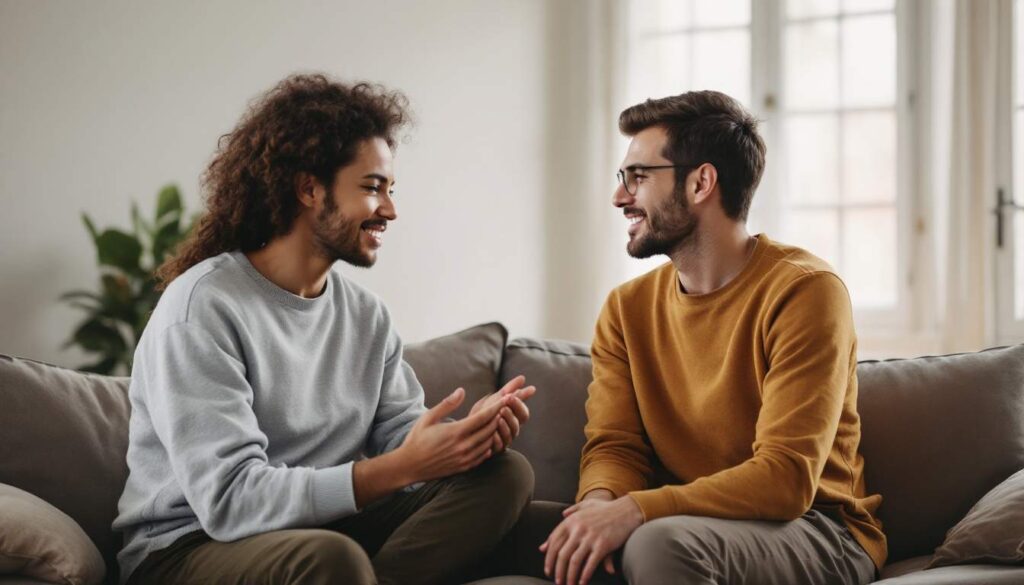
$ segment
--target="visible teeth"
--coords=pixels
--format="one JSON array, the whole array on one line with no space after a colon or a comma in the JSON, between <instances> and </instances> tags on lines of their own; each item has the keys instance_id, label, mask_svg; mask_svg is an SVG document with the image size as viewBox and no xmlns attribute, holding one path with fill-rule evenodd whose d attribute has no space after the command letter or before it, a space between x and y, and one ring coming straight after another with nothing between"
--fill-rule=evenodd
<instances>
[{"instance_id":1,"label":"visible teeth","mask_svg":"<svg viewBox=\"0 0 1024 585\"><path fill-rule=\"evenodd\" d=\"M631 224L636 224L642 221L643 220L643 216L632 216L628 218L627 218Z\"/></svg>"}]
</instances>

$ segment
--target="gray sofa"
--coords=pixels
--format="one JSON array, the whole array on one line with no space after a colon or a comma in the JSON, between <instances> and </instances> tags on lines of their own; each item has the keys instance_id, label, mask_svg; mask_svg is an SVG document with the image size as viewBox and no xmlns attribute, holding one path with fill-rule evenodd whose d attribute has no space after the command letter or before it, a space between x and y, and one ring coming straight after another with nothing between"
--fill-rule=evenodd
<instances>
[{"instance_id":1,"label":"gray sofa","mask_svg":"<svg viewBox=\"0 0 1024 585\"><path fill-rule=\"evenodd\" d=\"M885 497L879 513L889 538L890 557L879 582L886 585L949 584L1024 584L1024 566L969 565L921 571L944 536L985 493L1024 466L1024 345L968 354L900 360L861 362L858 367L863 437L868 489ZM0 355L0 482L33 493L74 519L107 562L107 582L116 582L116 554L121 540L110 528L127 471L124 461L128 420L127 379L85 374L29 360ZM584 404L591 375L588 347L577 343L521 338L508 342L504 326L492 323L406 347L406 358L421 380L431 404L457 386L465 387L471 401L492 391L519 373L539 388L531 403L532 419L514 446L532 462L536 476L535 499L568 502L574 497L585 416ZM0 585L42 583L19 575L0 576ZM526 577L492 579L496 582L535 582Z\"/></svg>"}]
</instances>

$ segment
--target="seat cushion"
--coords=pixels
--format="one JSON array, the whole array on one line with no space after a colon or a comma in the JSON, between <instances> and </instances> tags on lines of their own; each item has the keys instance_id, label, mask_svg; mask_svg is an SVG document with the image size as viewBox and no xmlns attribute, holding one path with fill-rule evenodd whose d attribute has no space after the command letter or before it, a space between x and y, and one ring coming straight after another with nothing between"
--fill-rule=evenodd
<instances>
[{"instance_id":1,"label":"seat cushion","mask_svg":"<svg viewBox=\"0 0 1024 585\"><path fill-rule=\"evenodd\" d=\"M942 543L947 530L954 526L983 495L1024 466L1024 345L965 354L898 360L861 362L858 367L860 395L858 405L862 420L862 444L868 493L880 493L884 499L878 513L889 540L890 562L929 554Z\"/></svg>"},{"instance_id":2,"label":"seat cushion","mask_svg":"<svg viewBox=\"0 0 1024 585\"><path fill-rule=\"evenodd\" d=\"M579 478L579 461L585 438L583 431L586 421L585 404L588 386L592 378L589 347L582 344L561 341L529 339L512 340L507 347L501 371L502 383L520 374L526 375L527 383L537 386L537 393L529 400L530 420L514 444L514 448L525 455L535 469L535 499L562 502L574 502Z\"/></svg>"},{"instance_id":3,"label":"seat cushion","mask_svg":"<svg viewBox=\"0 0 1024 585\"><path fill-rule=\"evenodd\" d=\"M111 579L116 565L116 554L121 544L119 535L110 529L127 475L125 455L127 449L129 405L127 394L128 378L87 374L30 360L0 355L0 442L0 482L19 488L41 498L69 516L82 528L103 556Z\"/></svg>"},{"instance_id":4,"label":"seat cushion","mask_svg":"<svg viewBox=\"0 0 1024 585\"><path fill-rule=\"evenodd\" d=\"M1019 585L1024 584L1024 567L1014 567L991 565L961 565L948 567L910 572L897 577L883 579L875 583L882 585Z\"/></svg>"}]
</instances>

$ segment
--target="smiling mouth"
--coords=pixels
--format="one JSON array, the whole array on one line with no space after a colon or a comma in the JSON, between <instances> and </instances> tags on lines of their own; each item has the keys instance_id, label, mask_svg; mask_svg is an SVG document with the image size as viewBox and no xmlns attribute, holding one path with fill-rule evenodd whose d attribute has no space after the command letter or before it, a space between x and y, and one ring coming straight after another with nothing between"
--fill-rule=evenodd
<instances>
[{"instance_id":1,"label":"smiling mouth","mask_svg":"<svg viewBox=\"0 0 1024 585\"><path fill-rule=\"evenodd\" d=\"M646 215L642 213L633 211L625 213L625 217L629 223L628 234L631 236L635 235L640 226L646 219Z\"/></svg>"},{"instance_id":2,"label":"smiling mouth","mask_svg":"<svg viewBox=\"0 0 1024 585\"><path fill-rule=\"evenodd\" d=\"M372 224L370 225L364 226L360 229L368 234L376 245L380 246L382 243L383 234L386 229L386 224Z\"/></svg>"}]
</instances>

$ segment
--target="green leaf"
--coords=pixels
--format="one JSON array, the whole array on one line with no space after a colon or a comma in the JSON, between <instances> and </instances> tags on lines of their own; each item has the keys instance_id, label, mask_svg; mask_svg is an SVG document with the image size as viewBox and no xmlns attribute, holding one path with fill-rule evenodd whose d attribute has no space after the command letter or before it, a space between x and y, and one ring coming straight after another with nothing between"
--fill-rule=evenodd
<instances>
[{"instance_id":1,"label":"green leaf","mask_svg":"<svg viewBox=\"0 0 1024 585\"><path fill-rule=\"evenodd\" d=\"M58 300L67 301L78 299L90 299L98 302L102 302L102 298L97 294L90 291L78 290L74 291L70 291L61 295Z\"/></svg>"},{"instance_id":2,"label":"green leaf","mask_svg":"<svg viewBox=\"0 0 1024 585\"><path fill-rule=\"evenodd\" d=\"M77 344L87 351L100 352L107 356L121 355L128 347L120 332L116 328L109 325L98 318L92 318L82 323L72 336L72 342Z\"/></svg>"},{"instance_id":3,"label":"green leaf","mask_svg":"<svg viewBox=\"0 0 1024 585\"><path fill-rule=\"evenodd\" d=\"M85 225L94 242L97 241L99 236L94 224L91 219L84 211L81 215L83 222Z\"/></svg>"},{"instance_id":4,"label":"green leaf","mask_svg":"<svg viewBox=\"0 0 1024 585\"><path fill-rule=\"evenodd\" d=\"M119 268L125 272L135 274L141 272L140 262L142 251L142 245L135 237L122 231L114 229L108 229L101 234L97 240L99 264Z\"/></svg>"},{"instance_id":5,"label":"green leaf","mask_svg":"<svg viewBox=\"0 0 1024 585\"><path fill-rule=\"evenodd\" d=\"M170 184L159 191L156 211L155 222L159 222L162 217L168 213L173 212L178 212L180 214L183 208L180 193L176 185Z\"/></svg>"},{"instance_id":6,"label":"green leaf","mask_svg":"<svg viewBox=\"0 0 1024 585\"><path fill-rule=\"evenodd\" d=\"M80 371L98 373L96 374L110 375L114 372L119 362L118 358L114 357L106 357L95 363L83 365L78 368Z\"/></svg>"},{"instance_id":7,"label":"green leaf","mask_svg":"<svg viewBox=\"0 0 1024 585\"><path fill-rule=\"evenodd\" d=\"M143 219L136 203L132 202L131 211L134 231L137 238L141 239L144 236L152 236L153 227Z\"/></svg>"}]
</instances>

